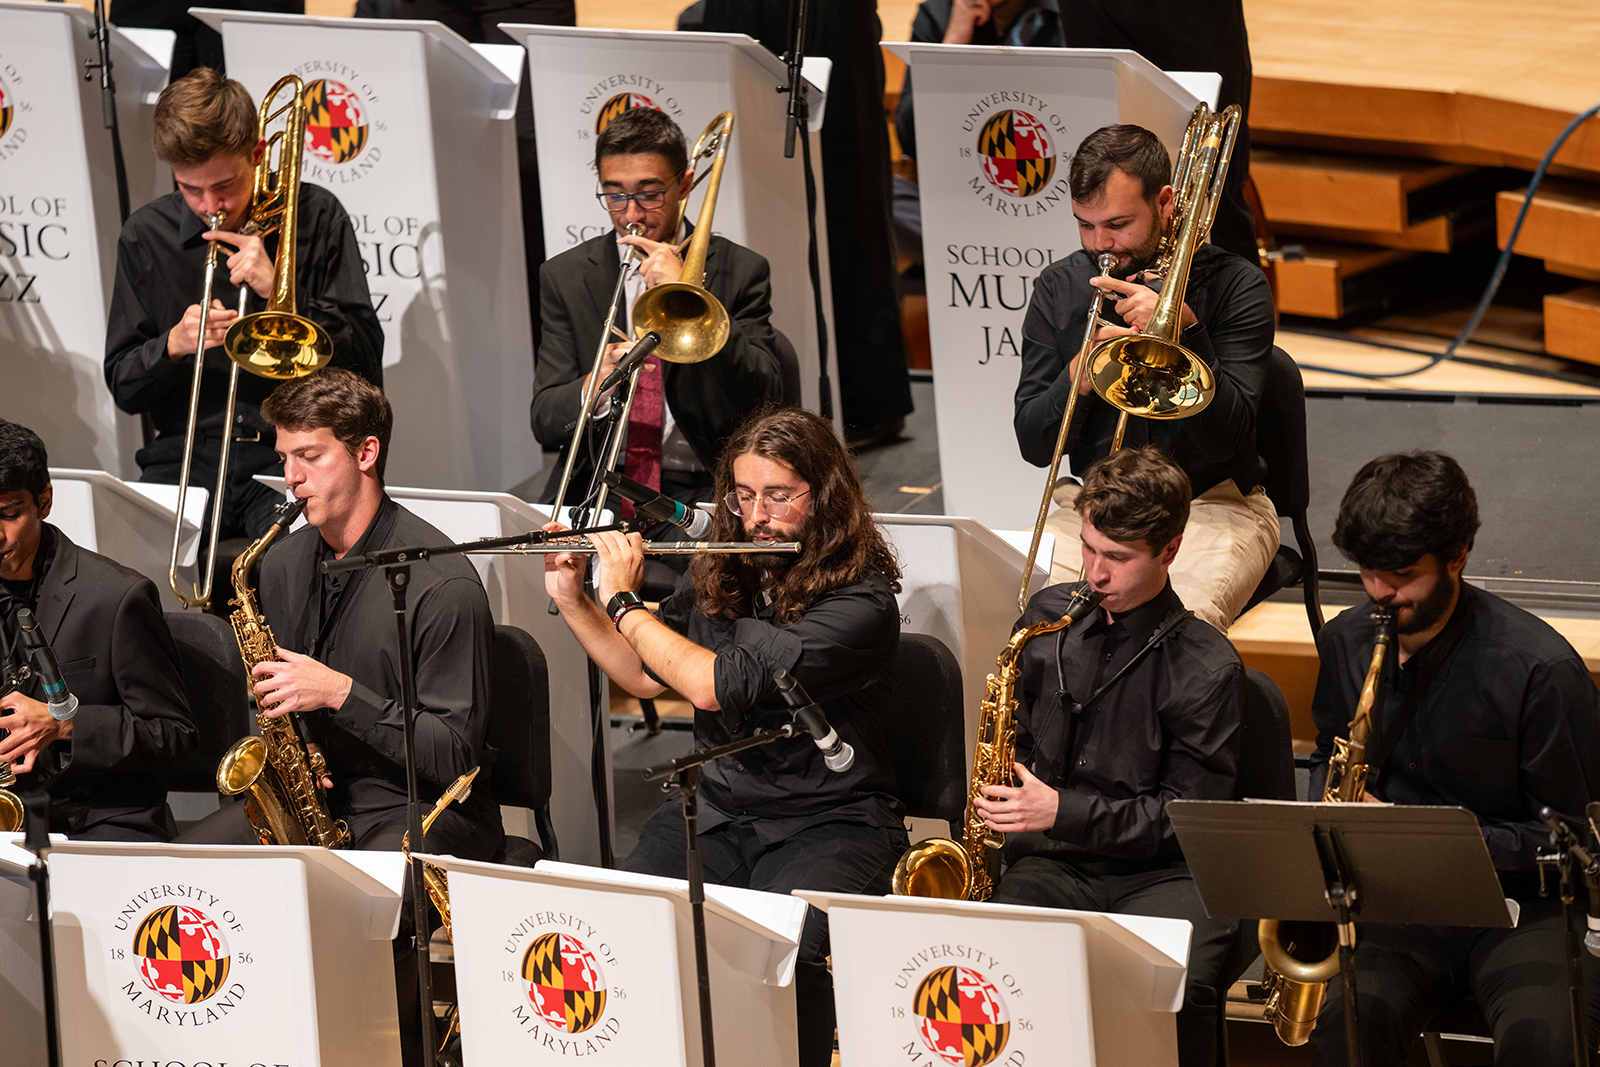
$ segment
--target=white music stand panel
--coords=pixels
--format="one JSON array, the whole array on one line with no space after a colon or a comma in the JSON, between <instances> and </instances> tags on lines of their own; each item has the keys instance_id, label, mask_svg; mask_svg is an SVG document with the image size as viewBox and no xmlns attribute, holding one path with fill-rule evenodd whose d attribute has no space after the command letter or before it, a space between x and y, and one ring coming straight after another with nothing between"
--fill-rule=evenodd
<instances>
[{"instance_id":1,"label":"white music stand panel","mask_svg":"<svg viewBox=\"0 0 1600 1067\"><path fill-rule=\"evenodd\" d=\"M178 486L124 481L104 471L52 467L53 505L48 521L60 527L77 545L106 556L150 578L157 587L164 610L177 611L184 608L170 589L168 577ZM200 531L210 499L207 490L191 485L185 503L185 520L179 554L179 580L190 587L197 579L196 561ZM228 575L218 572L216 580L225 590Z\"/></svg>"},{"instance_id":2,"label":"white music stand panel","mask_svg":"<svg viewBox=\"0 0 1600 1067\"><path fill-rule=\"evenodd\" d=\"M401 894L329 850L298 847L232 847L68 842L54 848L49 856L64 1058L69 1063L157 1054L161 1059L398 1067L399 1049L391 933Z\"/></svg>"},{"instance_id":3,"label":"white music stand panel","mask_svg":"<svg viewBox=\"0 0 1600 1067\"><path fill-rule=\"evenodd\" d=\"M533 870L432 856L449 872L465 1057L488 1062L559 1063L565 1057L602 1051L621 1062L678 1067L702 1064L698 990L687 882L546 861ZM797 943L805 912L803 901L777 895L707 885L706 913L708 954L718 1057L729 1063L794 1064L797 1052L792 977ZM606 998L583 997L586 1015L563 1016L560 1028L539 1024L535 1002L551 1005L551 990L527 979L529 950L537 942L546 953L555 945L550 933L577 941L563 970L585 987L605 986Z\"/></svg>"},{"instance_id":4,"label":"white music stand panel","mask_svg":"<svg viewBox=\"0 0 1600 1067\"><path fill-rule=\"evenodd\" d=\"M829 913L842 1067L871 1067L888 1062L961 1063L962 1023L974 1027L965 1037L979 1053L973 1064L1021 1065L1027 1062L1104 1067L1159 1067L1177 1062L1175 1015L1181 1004L1191 924L1182 920L907 897L874 897L797 890L794 895ZM956 1060L941 1053L953 1040Z\"/></svg>"},{"instance_id":5,"label":"white music stand panel","mask_svg":"<svg viewBox=\"0 0 1600 1067\"><path fill-rule=\"evenodd\" d=\"M0 834L0 1003L7 1005L5 1042L8 1060L14 1056L17 1063L31 1065L48 1063L39 936L36 920L36 889L28 874L33 855L21 846L23 834ZM52 835L52 841L66 840L63 835Z\"/></svg>"}]
</instances>

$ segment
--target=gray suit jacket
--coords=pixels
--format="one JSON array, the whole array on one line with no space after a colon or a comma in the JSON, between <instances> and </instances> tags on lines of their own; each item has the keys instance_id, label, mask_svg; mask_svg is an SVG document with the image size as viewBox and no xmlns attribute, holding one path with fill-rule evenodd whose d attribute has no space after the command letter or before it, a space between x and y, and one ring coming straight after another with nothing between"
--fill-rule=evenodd
<instances>
[{"instance_id":1,"label":"gray suit jacket","mask_svg":"<svg viewBox=\"0 0 1600 1067\"><path fill-rule=\"evenodd\" d=\"M725 439L742 417L763 403L781 399L783 382L771 314L769 266L763 256L715 235L708 245L705 287L722 302L730 318L730 337L718 355L697 364L664 363L663 390L667 405L701 462L712 469ZM621 268L614 232L604 233L546 262L539 271L543 326L536 358L531 420L534 435L546 449L560 449L563 455L552 471L543 499L553 499L580 411L583 380L593 366L594 354L606 329L605 314ZM572 477L580 492L593 474L587 455L580 453ZM619 316L618 325L631 335L633 330ZM594 433L596 449L602 434Z\"/></svg>"}]
</instances>

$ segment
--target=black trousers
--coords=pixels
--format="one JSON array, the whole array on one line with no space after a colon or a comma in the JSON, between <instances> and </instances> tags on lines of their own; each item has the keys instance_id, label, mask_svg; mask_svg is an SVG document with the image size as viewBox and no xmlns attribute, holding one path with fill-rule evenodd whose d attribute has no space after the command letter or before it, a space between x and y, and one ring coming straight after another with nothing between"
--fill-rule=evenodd
<instances>
[{"instance_id":1,"label":"black trousers","mask_svg":"<svg viewBox=\"0 0 1600 1067\"><path fill-rule=\"evenodd\" d=\"M889 892L894 866L908 845L905 829L838 822L809 827L767 847L757 837L755 819L737 819L700 833L698 841L706 882L785 894L796 888L881 895ZM835 1014L831 974L828 969L829 942L826 915L810 907L803 926L795 973L795 987L800 1067L826 1067L832 1060ZM686 839L680 799L674 798L656 811L642 828L638 844L621 865L622 870L678 878L686 877Z\"/></svg>"},{"instance_id":2,"label":"black trousers","mask_svg":"<svg viewBox=\"0 0 1600 1067\"><path fill-rule=\"evenodd\" d=\"M1494 1064L1508 1066L1572 1067L1574 1061L1564 951L1565 930L1560 901L1554 896L1519 900L1522 912L1515 930L1357 924L1356 968L1358 1024L1364 1067L1396 1067L1405 1063L1412 1046L1434 1018L1471 995L1494 1034ZM1310 1041L1316 1067L1331 1067L1348 1062L1341 981L1334 978ZM1600 1015L1600 961L1582 952L1590 1044L1592 1048Z\"/></svg>"},{"instance_id":3,"label":"black trousers","mask_svg":"<svg viewBox=\"0 0 1600 1067\"><path fill-rule=\"evenodd\" d=\"M1022 855L1009 864L995 890L991 902L1184 919L1193 924L1183 1005L1176 1019L1180 1067L1212 1067L1222 1061L1218 1046L1221 1006L1226 992L1217 988L1222 966L1238 935L1238 921L1208 918L1186 864L1157 865L1094 858L1082 853L1075 855Z\"/></svg>"},{"instance_id":4,"label":"black trousers","mask_svg":"<svg viewBox=\"0 0 1600 1067\"><path fill-rule=\"evenodd\" d=\"M422 1067L425 1061L421 1038L421 1012L418 979L413 900L409 876L404 886L400 922L393 949L400 1042L403 1067ZM479 860L493 860L502 848L503 832L499 823L474 822L453 807L445 810L426 834L426 851ZM344 818L352 834L352 849L372 851L399 851L407 826L408 814L403 806L370 811L333 814ZM178 838L181 843L254 844L257 840L245 815L245 803L240 800L226 804ZM430 935L438 923L438 915L430 910Z\"/></svg>"},{"instance_id":5,"label":"black trousers","mask_svg":"<svg viewBox=\"0 0 1600 1067\"><path fill-rule=\"evenodd\" d=\"M253 539L260 537L271 525L274 510L284 497L252 479L257 474L282 475L282 465L269 441L236 441L231 446L219 539L244 536ZM137 452L136 459L141 469L141 480L148 483L177 484L181 478L184 435L165 433ZM222 439L216 434L198 434L188 484L213 493L216 487ZM201 536L200 560L203 567L206 545L209 541L211 505L209 500ZM219 575L225 589L227 575Z\"/></svg>"}]
</instances>

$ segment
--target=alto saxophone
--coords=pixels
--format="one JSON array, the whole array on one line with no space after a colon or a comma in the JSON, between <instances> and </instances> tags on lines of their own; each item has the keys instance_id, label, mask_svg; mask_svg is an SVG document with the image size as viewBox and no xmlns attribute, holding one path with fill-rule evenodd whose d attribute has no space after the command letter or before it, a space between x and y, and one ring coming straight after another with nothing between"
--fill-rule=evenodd
<instances>
[{"instance_id":1,"label":"alto saxophone","mask_svg":"<svg viewBox=\"0 0 1600 1067\"><path fill-rule=\"evenodd\" d=\"M1021 655L1026 645L1035 638L1061 630L1082 619L1105 597L1101 592L1075 591L1066 612L1058 619L1028 626L1014 634L997 658L997 672L987 676L985 697L981 707L961 843L944 837L922 841L901 856L893 876L892 891L896 895L987 901L992 894L1006 834L989 828L975 803L985 785L1010 785L1014 782L1016 686L1021 671Z\"/></svg>"},{"instance_id":2,"label":"alto saxophone","mask_svg":"<svg viewBox=\"0 0 1600 1067\"><path fill-rule=\"evenodd\" d=\"M453 943L453 930L446 872L438 866L424 862L423 867L424 882L428 897L441 918L445 939ZM459 800L465 801L470 795L472 784L481 767L476 767L469 772L459 777L440 797L422 823L422 832L424 839L431 826L450 803ZM451 1005L448 1014L448 1022L439 1043L440 1062L445 1063L443 1056L452 1039L460 1032L458 1005ZM402 839L402 852L408 862L410 858L408 830Z\"/></svg>"},{"instance_id":3,"label":"alto saxophone","mask_svg":"<svg viewBox=\"0 0 1600 1067\"><path fill-rule=\"evenodd\" d=\"M1258 938L1265 961L1262 984L1267 996L1262 1018L1272 1024L1282 1043L1297 1047L1308 1041L1326 994L1326 984L1339 970L1338 943L1333 923L1282 922L1263 918L1258 925ZM1321 802L1362 802L1367 778L1366 747L1372 731L1372 713L1379 695L1382 670L1396 631L1393 610L1382 606L1373 615L1376 625L1373 653L1346 739L1336 737Z\"/></svg>"},{"instance_id":4,"label":"alto saxophone","mask_svg":"<svg viewBox=\"0 0 1600 1067\"><path fill-rule=\"evenodd\" d=\"M330 848L347 848L351 838L346 824L331 818L320 782L328 772L321 753L309 753L290 716L268 716L274 705L261 706L250 678L251 699L258 706L257 723L261 733L240 738L222 757L216 773L218 789L226 795L251 794L245 810L261 844L314 845ZM248 675L258 663L276 661L276 641L258 605L250 577L255 563L280 533L293 523L305 506L303 501L293 500L278 506L273 526L238 557L231 571L237 609L230 618Z\"/></svg>"}]
</instances>

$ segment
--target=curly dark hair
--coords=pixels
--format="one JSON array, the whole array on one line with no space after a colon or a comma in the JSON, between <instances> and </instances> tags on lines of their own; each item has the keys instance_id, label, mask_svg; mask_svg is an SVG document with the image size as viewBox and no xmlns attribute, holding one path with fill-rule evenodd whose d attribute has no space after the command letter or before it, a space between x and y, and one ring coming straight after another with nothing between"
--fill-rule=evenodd
<instances>
[{"instance_id":1,"label":"curly dark hair","mask_svg":"<svg viewBox=\"0 0 1600 1067\"><path fill-rule=\"evenodd\" d=\"M1155 555L1185 530L1190 511L1191 483L1182 469L1155 446L1120 450L1096 461L1087 471L1073 507L1104 536L1121 543L1144 542Z\"/></svg>"},{"instance_id":2,"label":"curly dark hair","mask_svg":"<svg viewBox=\"0 0 1600 1067\"><path fill-rule=\"evenodd\" d=\"M379 452L374 471L378 481L383 482L392 434L393 414L390 403L380 388L350 370L337 367L325 367L302 378L288 380L277 386L261 405L261 417L275 428L300 431L328 428L353 457L368 436L377 437Z\"/></svg>"},{"instance_id":3,"label":"curly dark hair","mask_svg":"<svg viewBox=\"0 0 1600 1067\"><path fill-rule=\"evenodd\" d=\"M1476 496L1464 471L1451 456L1435 451L1418 451L1407 454L1388 454L1370 461L1355 475L1341 502L1332 541L1342 554L1362 568L1383 571L1400 571L1432 552L1441 566L1472 546L1480 523Z\"/></svg>"},{"instance_id":4,"label":"curly dark hair","mask_svg":"<svg viewBox=\"0 0 1600 1067\"><path fill-rule=\"evenodd\" d=\"M1072 200L1092 203L1102 194L1113 170L1120 170L1139 180L1144 200L1153 201L1172 178L1172 164L1166 148L1152 132L1136 125L1120 124L1101 128L1088 135L1080 144L1071 161L1069 178Z\"/></svg>"},{"instance_id":5,"label":"curly dark hair","mask_svg":"<svg viewBox=\"0 0 1600 1067\"><path fill-rule=\"evenodd\" d=\"M19 424L0 419L0 493L27 491L37 503L50 483L47 450L40 437L32 430Z\"/></svg>"},{"instance_id":6,"label":"curly dark hair","mask_svg":"<svg viewBox=\"0 0 1600 1067\"><path fill-rule=\"evenodd\" d=\"M766 407L757 410L733 432L720 456L715 473L715 497L719 502L735 489L734 460L750 453L789 465L810 487L806 533L800 555L778 570L760 558L737 554L695 556L690 569L702 612L732 619L750 616L764 570L775 579L766 587L780 622L794 622L822 594L860 582L870 572L880 573L898 593L900 569L893 551L873 519L855 464L829 422L804 409ZM741 518L719 505L715 511L709 539L722 541L747 540Z\"/></svg>"}]
</instances>

